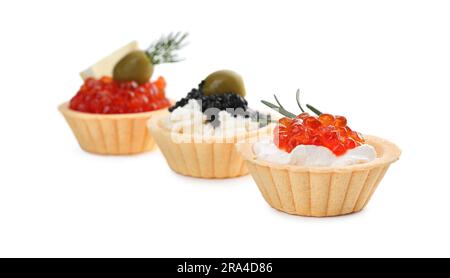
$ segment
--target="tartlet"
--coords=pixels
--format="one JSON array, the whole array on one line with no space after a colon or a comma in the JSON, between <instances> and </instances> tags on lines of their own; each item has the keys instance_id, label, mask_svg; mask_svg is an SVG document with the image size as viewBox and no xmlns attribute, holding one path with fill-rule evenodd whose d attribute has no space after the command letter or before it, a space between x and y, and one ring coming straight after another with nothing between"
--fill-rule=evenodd
<instances>
[{"instance_id":1,"label":"tartlet","mask_svg":"<svg viewBox=\"0 0 450 278\"><path fill-rule=\"evenodd\" d=\"M265 201L271 206L276 209L290 214L319 217L343 215L360 211L366 206L391 164L399 159L401 152L396 145L386 140L373 136L364 136L357 134L358 138L362 139L359 145L366 144L374 148L377 157L367 162L360 162L354 161L354 164L346 165L321 166L299 165L292 163L296 159L291 159L290 163L279 163L258 157L255 151L254 144L246 142L238 143L236 148L243 158ZM306 145L321 148L325 146L334 152L341 152L338 148L323 141L324 137L320 137L322 142L315 142L313 146L309 142L295 143L297 148L301 148ZM292 120L299 123L299 127L305 125L305 113L303 120L299 115ZM283 144L281 139L275 139L278 147L282 149L291 147ZM279 136L277 127L274 134L274 139ZM345 139L338 138L340 142L345 142ZM293 138L293 135L288 135L287 139ZM346 151L356 147L352 145ZM324 125L317 127L318 131ZM282 107L280 112L285 112ZM316 112L320 112L313 107Z\"/></svg>"},{"instance_id":2,"label":"tartlet","mask_svg":"<svg viewBox=\"0 0 450 278\"><path fill-rule=\"evenodd\" d=\"M131 42L95 64L80 74L85 81L78 92L69 102L65 102L58 107L68 123L82 149L92 153L110 155L121 155L136 154L152 150L156 146L147 128L147 121L155 115L167 114L171 103L165 96L165 90L166 84L164 78L160 77L154 81L150 81L154 65L166 62L176 62L177 58L170 52L179 49L186 35L176 34L163 37L152 45L147 51L140 50L136 42ZM172 48L165 49L167 41L172 41Z\"/></svg>"},{"instance_id":3,"label":"tartlet","mask_svg":"<svg viewBox=\"0 0 450 278\"><path fill-rule=\"evenodd\" d=\"M278 210L292 214L304 216L314 216L318 217L342 215L360 211L366 206L391 164L399 159L401 152L397 146L390 142L374 136L365 136L366 142L374 147L378 155L374 161L368 163L337 167L312 167L285 165L271 163L255 158L251 143L240 143L235 146L245 161L249 170L265 200L269 205Z\"/></svg>"},{"instance_id":4,"label":"tartlet","mask_svg":"<svg viewBox=\"0 0 450 278\"><path fill-rule=\"evenodd\" d=\"M248 170L241 157L234 147L235 143L239 141L254 141L258 138L269 135L272 131L273 126L269 123L267 115L263 115L247 109L247 103L243 97L245 92L241 78L232 71L219 71L210 75L199 85L199 89L193 89L186 98L182 99L169 109L172 114L152 118L149 122L149 128L153 137L171 169L176 172L183 175L202 178L231 178L248 174ZM192 108L201 118L211 108L221 109L219 114L214 116L217 120L220 114L221 124L210 121L199 123L205 129L198 133L177 130L175 125L170 122L180 110ZM228 121L235 118L249 128L234 132L226 129ZM226 113L225 108L235 109L242 108L252 115L247 117L238 115L233 118ZM191 119L190 117L186 125L194 125ZM221 83L217 80L223 81L220 86L215 86ZM211 88L208 84L215 84ZM218 136L219 130L222 135ZM211 133L205 132L206 129ZM233 82L237 78L237 82Z\"/></svg>"},{"instance_id":5,"label":"tartlet","mask_svg":"<svg viewBox=\"0 0 450 278\"><path fill-rule=\"evenodd\" d=\"M75 136L81 148L85 151L98 154L113 155L118 155L135 154L153 150L156 146L154 140L148 131L147 126L148 120L155 116L168 113L166 109L159 110L141 113L115 114L102 114L84 113L73 110L69 108L68 102L59 105L59 110L64 116Z\"/></svg>"},{"instance_id":6,"label":"tartlet","mask_svg":"<svg viewBox=\"0 0 450 278\"><path fill-rule=\"evenodd\" d=\"M260 137L266 136L271 133L271 127L267 126L254 131L232 136L222 138L197 136L189 134L185 134L173 133L165 124L165 117L153 117L149 122L149 127L158 147L163 154L170 168L177 173L188 176L203 178L229 178L241 176L248 174L248 169L240 155L235 148L235 143L243 140L250 141L255 140Z\"/></svg>"}]
</instances>

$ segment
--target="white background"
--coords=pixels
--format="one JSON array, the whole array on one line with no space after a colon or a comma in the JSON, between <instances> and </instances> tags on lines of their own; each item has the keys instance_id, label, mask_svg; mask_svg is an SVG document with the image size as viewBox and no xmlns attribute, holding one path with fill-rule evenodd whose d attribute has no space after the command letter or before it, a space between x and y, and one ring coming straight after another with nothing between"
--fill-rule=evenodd
<instances>
[{"instance_id":1,"label":"white background","mask_svg":"<svg viewBox=\"0 0 450 278\"><path fill-rule=\"evenodd\" d=\"M225 256L275 257L450 256L450 210L449 157L450 139L448 114L450 87L450 5L448 1L191 1L3 1L0 5L1 146L0 157L0 256L37 257L90 257ZM181 53L188 60L178 64L157 66L155 74L167 77L169 97L177 99L183 96L209 73L222 68L234 69L244 77L251 106L264 109L258 100L270 99L274 92L293 111L296 88L302 88L304 100L330 113L346 115L352 129L386 138L398 144L404 150L400 161L392 166L366 209L355 215L321 219L291 216L271 209L264 201L250 176L220 181L189 178L177 175L170 170L159 152L127 157L106 157L89 154L80 150L69 128L56 108L75 94L81 83L78 72L115 49L136 38L144 48L161 34L178 30L190 31L190 45Z\"/></svg>"}]
</instances>

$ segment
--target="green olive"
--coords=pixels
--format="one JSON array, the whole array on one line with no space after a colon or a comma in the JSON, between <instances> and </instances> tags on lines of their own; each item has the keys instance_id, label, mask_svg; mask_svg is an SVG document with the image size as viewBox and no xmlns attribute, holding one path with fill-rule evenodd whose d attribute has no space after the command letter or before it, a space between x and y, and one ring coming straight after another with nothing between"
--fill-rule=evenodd
<instances>
[{"instance_id":1,"label":"green olive","mask_svg":"<svg viewBox=\"0 0 450 278\"><path fill-rule=\"evenodd\" d=\"M153 73L154 68L150 58L148 56L145 51L137 50L131 52L121 59L115 66L113 70L113 79L119 81L135 81L141 84L148 82L151 77Z\"/></svg>"},{"instance_id":2,"label":"green olive","mask_svg":"<svg viewBox=\"0 0 450 278\"><path fill-rule=\"evenodd\" d=\"M243 80L241 76L235 72L230 70L222 70L211 73L206 79L203 86L203 94L208 95L226 93L232 92L242 96L244 98L246 93Z\"/></svg>"}]
</instances>

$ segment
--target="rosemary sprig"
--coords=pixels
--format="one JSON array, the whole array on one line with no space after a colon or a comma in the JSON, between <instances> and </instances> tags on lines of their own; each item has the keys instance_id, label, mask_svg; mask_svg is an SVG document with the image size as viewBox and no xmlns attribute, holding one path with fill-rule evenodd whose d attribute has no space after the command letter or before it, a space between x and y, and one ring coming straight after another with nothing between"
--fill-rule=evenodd
<instances>
[{"instance_id":1,"label":"rosemary sprig","mask_svg":"<svg viewBox=\"0 0 450 278\"><path fill-rule=\"evenodd\" d=\"M305 111L302 106L300 102L300 89L298 89L296 93L296 100L299 107L302 112L304 113Z\"/></svg>"},{"instance_id":2,"label":"rosemary sprig","mask_svg":"<svg viewBox=\"0 0 450 278\"><path fill-rule=\"evenodd\" d=\"M261 102L270 108L289 118L295 118L296 116L295 114L288 111L283 107L276 96L277 95L274 95L275 101L276 101L278 105L276 105L267 101L263 100L261 100ZM300 89L298 89L296 93L296 100L299 107L302 112L305 113L305 111L302 106L300 100ZM306 103L306 107L312 111L314 113L319 116L323 113L316 108L311 105L307 104Z\"/></svg>"},{"instance_id":3,"label":"rosemary sprig","mask_svg":"<svg viewBox=\"0 0 450 278\"><path fill-rule=\"evenodd\" d=\"M320 116L322 113L322 112L318 110L318 109L312 106L313 105L306 104L306 107L316 114L316 115Z\"/></svg>"},{"instance_id":4,"label":"rosemary sprig","mask_svg":"<svg viewBox=\"0 0 450 278\"><path fill-rule=\"evenodd\" d=\"M154 65L158 64L167 63L172 63L181 61L182 59L177 56L178 55L172 52L180 49L184 47L188 43L184 43L184 41L189 34L178 32L174 34L172 33L166 36L161 36L161 38L150 45L146 51L147 54L151 60Z\"/></svg>"},{"instance_id":5,"label":"rosemary sprig","mask_svg":"<svg viewBox=\"0 0 450 278\"><path fill-rule=\"evenodd\" d=\"M264 100L261 100L262 103L276 111L285 116L289 118L295 118L296 116L296 115L288 111L281 107Z\"/></svg>"},{"instance_id":6,"label":"rosemary sprig","mask_svg":"<svg viewBox=\"0 0 450 278\"><path fill-rule=\"evenodd\" d=\"M273 94L274 98L279 106L279 107L284 109L284 108L279 101L275 94L274 95Z\"/></svg>"}]
</instances>

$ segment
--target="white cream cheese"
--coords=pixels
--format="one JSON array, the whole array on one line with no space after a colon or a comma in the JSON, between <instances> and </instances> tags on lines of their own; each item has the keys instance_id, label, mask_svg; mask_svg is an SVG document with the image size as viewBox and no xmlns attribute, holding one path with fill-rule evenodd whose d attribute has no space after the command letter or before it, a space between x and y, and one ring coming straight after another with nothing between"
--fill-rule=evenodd
<instances>
[{"instance_id":1,"label":"white cream cheese","mask_svg":"<svg viewBox=\"0 0 450 278\"><path fill-rule=\"evenodd\" d=\"M166 120L166 126L173 131L177 133L202 135L205 136L231 136L245 132L259 129L259 123L250 119L239 115L235 117L226 111L220 111L218 114L218 118L220 122L219 126L214 127L211 123L207 121L207 116L202 111L200 104L195 100L191 99L185 106L176 108Z\"/></svg>"},{"instance_id":2,"label":"white cream cheese","mask_svg":"<svg viewBox=\"0 0 450 278\"><path fill-rule=\"evenodd\" d=\"M370 162L376 158L376 151L372 146L365 144L349 150L344 154L340 156L336 156L332 151L325 147L312 145L300 145L294 148L291 153L289 153L279 149L270 138L265 138L253 144L253 150L257 158L266 161L277 164L319 167L324 167L343 166Z\"/></svg>"}]
</instances>

